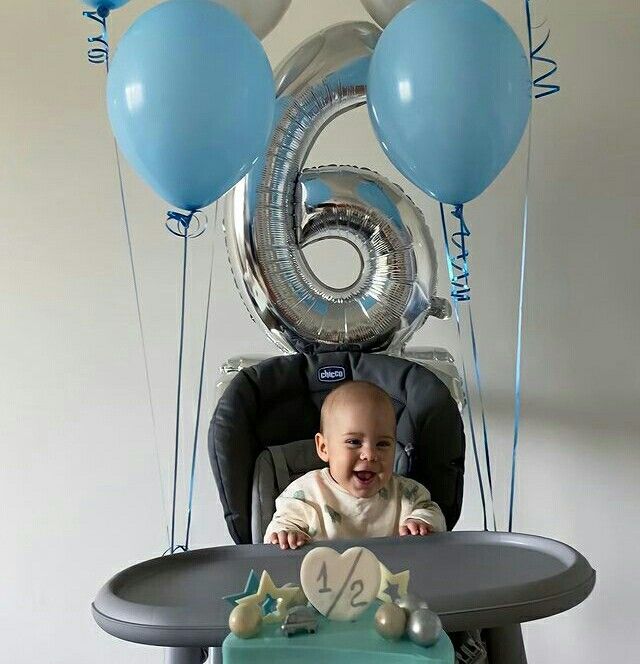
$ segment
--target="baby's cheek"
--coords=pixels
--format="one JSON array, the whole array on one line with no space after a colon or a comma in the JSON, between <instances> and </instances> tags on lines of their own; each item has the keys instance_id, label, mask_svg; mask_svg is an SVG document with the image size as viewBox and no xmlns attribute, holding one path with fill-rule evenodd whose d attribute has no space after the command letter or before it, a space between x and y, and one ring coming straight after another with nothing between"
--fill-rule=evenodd
<instances>
[{"instance_id":1,"label":"baby's cheek","mask_svg":"<svg viewBox=\"0 0 640 664\"><path fill-rule=\"evenodd\" d=\"M349 458L344 456L339 458L334 459L332 464L330 462L330 469L334 479L339 479L343 480L351 476L355 463Z\"/></svg>"},{"instance_id":2,"label":"baby's cheek","mask_svg":"<svg viewBox=\"0 0 640 664\"><path fill-rule=\"evenodd\" d=\"M389 472L383 472L380 477L380 479L379 490L383 490L388 489L388 488L392 474L390 470Z\"/></svg>"},{"instance_id":3,"label":"baby's cheek","mask_svg":"<svg viewBox=\"0 0 640 664\"><path fill-rule=\"evenodd\" d=\"M389 481L392 475L393 471L393 464L391 460L388 461L388 462L383 465L383 469L382 474L384 478L385 482Z\"/></svg>"}]
</instances>

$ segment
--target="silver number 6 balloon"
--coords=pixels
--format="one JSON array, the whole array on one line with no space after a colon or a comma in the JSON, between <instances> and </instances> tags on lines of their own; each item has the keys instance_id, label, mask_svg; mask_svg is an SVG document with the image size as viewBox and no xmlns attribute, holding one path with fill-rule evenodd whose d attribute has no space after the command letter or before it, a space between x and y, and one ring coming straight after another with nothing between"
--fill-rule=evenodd
<instances>
[{"instance_id":1,"label":"silver number 6 balloon","mask_svg":"<svg viewBox=\"0 0 640 664\"><path fill-rule=\"evenodd\" d=\"M285 352L316 350L355 349L400 354L413 333L421 326L429 315L444 318L450 314L450 304L435 295L437 265L433 241L421 212L399 187L373 171L352 167L327 166L303 171L304 163L320 131L339 114L365 103L368 65L380 31L370 23L350 22L326 28L299 45L276 70L277 118L264 160L228 194L225 218L225 238L235 282L253 319L263 327L270 338ZM339 238L352 244L361 256L361 271L355 282L347 288L333 289L318 279L303 256L303 247L326 238Z\"/></svg>"}]
</instances>

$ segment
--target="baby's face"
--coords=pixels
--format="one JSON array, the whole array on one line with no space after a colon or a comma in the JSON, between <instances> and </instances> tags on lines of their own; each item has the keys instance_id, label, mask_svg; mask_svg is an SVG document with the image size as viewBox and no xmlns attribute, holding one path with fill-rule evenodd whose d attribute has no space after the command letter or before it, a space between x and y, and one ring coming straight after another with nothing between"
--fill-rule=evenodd
<instances>
[{"instance_id":1,"label":"baby's face","mask_svg":"<svg viewBox=\"0 0 640 664\"><path fill-rule=\"evenodd\" d=\"M324 425L324 432L316 435L316 444L319 457L328 462L332 477L342 487L355 497L372 497L387 484L392 475L395 452L395 415L390 405L377 399L362 396L338 403L333 406L330 415Z\"/></svg>"}]
</instances>

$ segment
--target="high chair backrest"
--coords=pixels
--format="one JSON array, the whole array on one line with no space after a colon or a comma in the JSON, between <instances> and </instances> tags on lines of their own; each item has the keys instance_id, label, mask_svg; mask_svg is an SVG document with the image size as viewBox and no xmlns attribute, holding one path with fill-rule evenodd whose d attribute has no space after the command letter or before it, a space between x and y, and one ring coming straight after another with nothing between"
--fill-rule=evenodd
<instances>
[{"instance_id":1,"label":"high chair backrest","mask_svg":"<svg viewBox=\"0 0 640 664\"><path fill-rule=\"evenodd\" d=\"M424 484L443 511L449 530L457 523L462 503L465 443L462 422L457 404L444 384L428 369L402 358L348 351L309 355L294 355L275 357L240 371L221 396L212 419L209 432L209 456L230 533L237 544L261 540L261 535L273 512L273 504L282 487L302 474L323 464L315 454L313 439L318 429L320 408L324 399L332 389L347 380L366 380L378 385L390 395L396 411L397 431L396 472L406 475Z\"/></svg>"}]
</instances>

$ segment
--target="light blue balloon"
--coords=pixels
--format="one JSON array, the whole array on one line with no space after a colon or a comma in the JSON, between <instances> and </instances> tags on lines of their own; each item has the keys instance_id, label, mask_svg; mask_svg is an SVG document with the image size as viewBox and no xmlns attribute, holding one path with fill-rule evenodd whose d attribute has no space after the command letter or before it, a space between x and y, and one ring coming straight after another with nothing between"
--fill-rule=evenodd
<instances>
[{"instance_id":1,"label":"light blue balloon","mask_svg":"<svg viewBox=\"0 0 640 664\"><path fill-rule=\"evenodd\" d=\"M373 126L384 150L396 167L411 181L431 196L444 203L462 204L478 196L497 177L517 148L527 123L531 105L531 81L529 61L517 36L501 15L480 0L417 0L398 14L382 33L371 61L368 84L368 107Z\"/></svg>"},{"instance_id":2,"label":"light blue balloon","mask_svg":"<svg viewBox=\"0 0 640 664\"><path fill-rule=\"evenodd\" d=\"M106 9L110 11L121 7L129 2L129 0L82 0L84 4L97 9Z\"/></svg>"},{"instance_id":3,"label":"light blue balloon","mask_svg":"<svg viewBox=\"0 0 640 664\"><path fill-rule=\"evenodd\" d=\"M230 11L208 0L170 0L151 9L137 19L121 40L110 68L107 86L108 111L114 134L122 151L136 171L158 194L172 205L185 210L199 209L216 200L243 177L264 152L271 129L275 102L275 92L272 71L261 44L248 27Z\"/></svg>"}]
</instances>

